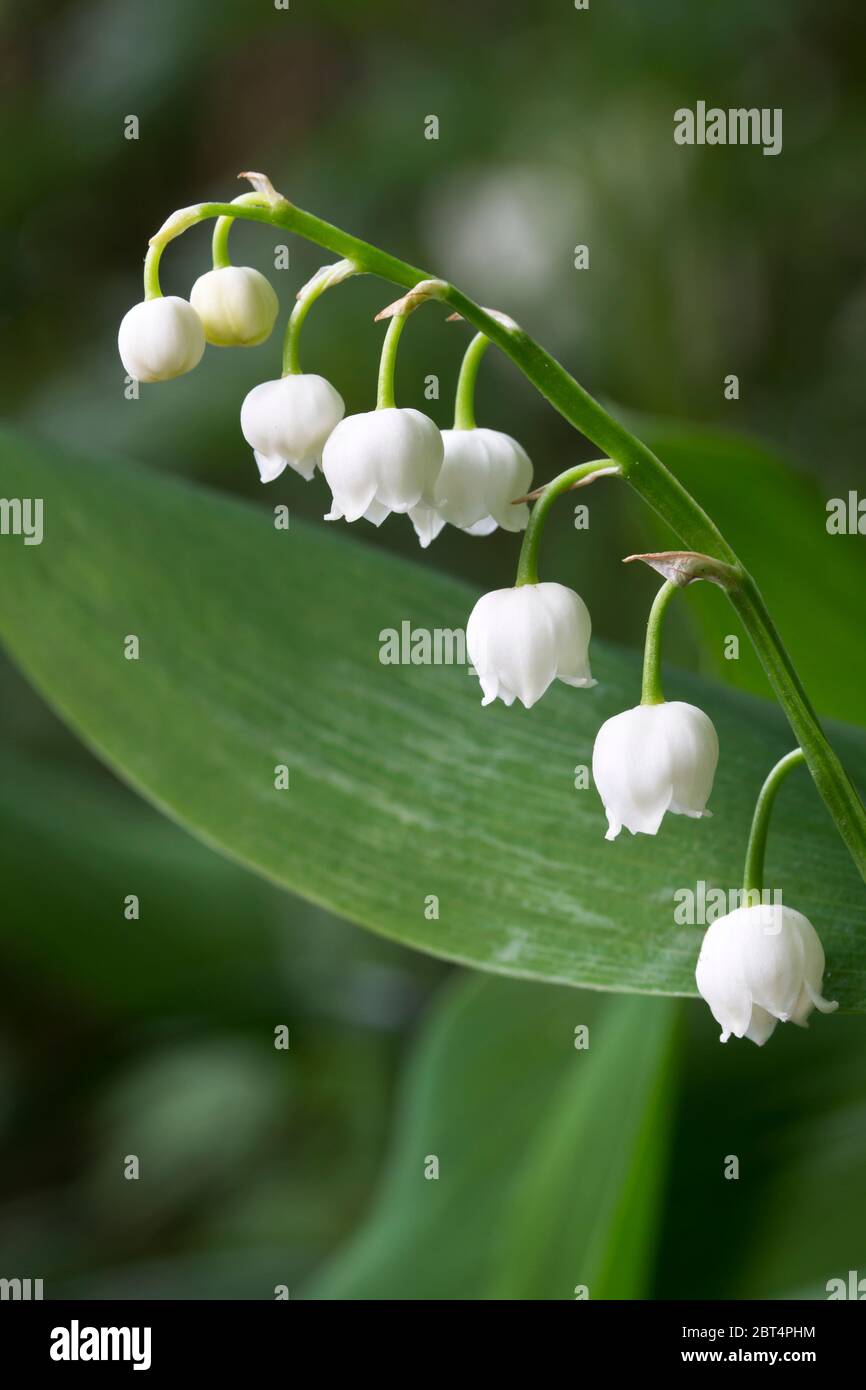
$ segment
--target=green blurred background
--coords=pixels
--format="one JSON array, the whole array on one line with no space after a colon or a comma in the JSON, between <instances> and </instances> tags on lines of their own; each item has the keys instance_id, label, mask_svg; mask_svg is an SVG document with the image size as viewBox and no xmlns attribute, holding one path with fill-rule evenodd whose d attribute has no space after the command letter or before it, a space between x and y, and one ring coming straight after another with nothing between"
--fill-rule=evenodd
<instances>
[{"instance_id":1,"label":"green blurred background","mask_svg":"<svg viewBox=\"0 0 866 1390\"><path fill-rule=\"evenodd\" d=\"M290 199L513 314L668 457L755 569L823 714L863 722L862 539L825 537L824 504L860 482L865 327L863 15L852 0L733 0L715 8L676 0L627 0L577 13L569 1L417 4L240 0L62 3L12 7L2 17L0 386L6 416L43 436L123 455L259 501L264 497L237 419L244 392L278 370L278 342L237 354L208 348L203 369L128 402L114 340L121 315L137 299L146 240L175 206L236 195L238 169L263 169ZM328 1296L482 1296L493 1287L473 1263L476 1237L447 1217L352 1277L351 1242L380 1192L379 1213L400 1201L382 1175L412 1128L410 1078L436 1066L436 1033L477 987L438 963L396 948L280 893L198 845L119 785L64 729L11 668L4 666L0 854L5 892L0 952L0 1275L44 1277L48 1296L271 1297L275 1283ZM703 1009L690 1004L674 1027L689 1030L688 1061L672 1098L670 1149L652 1201L651 1255L629 1288L659 1297L821 1294L828 1278L866 1264L866 1072L860 1019L815 1028L807 1056L782 1029L767 1051L719 1049ZM576 540L566 508L551 522L547 571L586 594L599 635L638 643L652 580L620 573L621 556L665 539L624 491L609 489ZM387 286L363 279L327 296L305 329L305 363L337 384L351 411L370 408ZM511 431L529 449L539 481L594 452L493 352L479 378L478 422ZM397 397L446 423L466 330L429 307L410 326L401 349ZM681 149L672 141L673 111L702 99L713 105L782 107L785 149L776 159L749 148ZM754 661L724 662L720 639L735 628L716 595L700 595L671 621L670 657L764 693ZM499 533L483 544L449 528L421 560L489 588L511 581L516 542ZM495 1013L535 1040L552 1011L567 1021L604 1006L557 989L494 983ZM285 304L325 257L293 240L288 271L274 271L274 231L236 224L232 258L269 272ZM209 261L207 228L172 246L162 262L165 292L185 294ZM303 488L292 474L267 489L266 500L320 518L329 498L322 478ZM395 518L363 540L418 556L412 532ZM494 1145L479 1188L510 1191L509 1153ZM732 1150L752 1157L752 1182L723 1183L720 1159ZM492 1031L467 1035L466 1053L498 1075ZM124 1183L118 1154L141 1153L152 1182ZM122 920L125 893L148 899L147 925ZM821 557L815 595L803 597L804 549ZM550 1286L532 1265L516 1297L546 1297ZM290 1052L272 1048L275 1024L291 1027ZM739 1147L719 1126L719 1110L736 1118ZM740 376L740 400L723 399L726 374ZM441 400L424 401L424 378L439 376ZM574 246L586 243L591 268L573 269ZM551 1058L516 1097L517 1116ZM122 138L128 114L140 118L139 140ZM426 115L439 116L439 140L424 139ZM774 553L768 530L792 542Z\"/></svg>"}]
</instances>

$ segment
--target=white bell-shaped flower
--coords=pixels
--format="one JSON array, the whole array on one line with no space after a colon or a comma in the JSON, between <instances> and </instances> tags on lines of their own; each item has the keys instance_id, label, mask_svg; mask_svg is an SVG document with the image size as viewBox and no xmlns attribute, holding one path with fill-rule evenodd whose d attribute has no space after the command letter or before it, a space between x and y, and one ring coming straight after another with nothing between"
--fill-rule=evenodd
<instances>
[{"instance_id":1,"label":"white bell-shaped flower","mask_svg":"<svg viewBox=\"0 0 866 1390\"><path fill-rule=\"evenodd\" d=\"M118 349L124 367L129 376L140 382L153 382L172 379L192 370L201 359L205 348L205 334L201 319L189 302L178 296L162 296L136 303L125 315L118 331Z\"/></svg>"},{"instance_id":2,"label":"white bell-shaped flower","mask_svg":"<svg viewBox=\"0 0 866 1390\"><path fill-rule=\"evenodd\" d=\"M778 1021L791 1021L804 1027L813 1008L830 1013L839 1006L822 996L825 957L819 937L809 920L800 912L780 904L757 904L738 908L713 922L706 931L696 968L696 986L722 1029L721 1041L725 1043L732 1034L762 1045L771 1035Z\"/></svg>"},{"instance_id":3,"label":"white bell-shaped flower","mask_svg":"<svg viewBox=\"0 0 866 1390\"><path fill-rule=\"evenodd\" d=\"M289 466L309 481L320 463L325 443L344 415L345 407L342 397L326 379L314 374L291 374L280 379L260 383L247 394L241 409L241 429L246 440L252 447L262 483L273 481Z\"/></svg>"},{"instance_id":4,"label":"white bell-shaped flower","mask_svg":"<svg viewBox=\"0 0 866 1390\"><path fill-rule=\"evenodd\" d=\"M352 523L363 516L377 526L392 512L406 513L421 503L432 505L434 487L444 457L441 432L429 417L412 408L387 407L344 418L329 438L322 455L322 469L332 492L332 507L325 519L332 520L343 518Z\"/></svg>"},{"instance_id":5,"label":"white bell-shaped flower","mask_svg":"<svg viewBox=\"0 0 866 1390\"><path fill-rule=\"evenodd\" d=\"M272 331L279 309L279 301L273 288L264 275L254 268L229 265L213 269L199 277L191 289L190 302L202 321L207 341L215 346L252 346L264 342Z\"/></svg>"},{"instance_id":6,"label":"white bell-shaped flower","mask_svg":"<svg viewBox=\"0 0 866 1390\"><path fill-rule=\"evenodd\" d=\"M477 601L466 627L467 653L482 686L484 706L499 698L509 707L517 698L529 709L557 678L571 686L586 687L594 685L589 666L588 649L591 633L591 619L585 603L574 591L558 583L542 581L489 592Z\"/></svg>"},{"instance_id":7,"label":"white bell-shaped flower","mask_svg":"<svg viewBox=\"0 0 866 1390\"><path fill-rule=\"evenodd\" d=\"M606 839L614 840L624 826L632 833L656 834L666 811L696 818L711 814L705 809L712 787L719 751L718 738L711 719L698 708L680 701L636 706L605 721L596 738L593 753L593 778L607 813L608 827Z\"/></svg>"},{"instance_id":8,"label":"white bell-shaped flower","mask_svg":"<svg viewBox=\"0 0 866 1390\"><path fill-rule=\"evenodd\" d=\"M529 507L524 503L512 505L515 498L523 496L530 490L533 474L532 462L519 443L504 432L483 428L443 430L444 460L434 491L434 507L413 507L410 515L421 545L426 548L448 523L474 536L486 536L498 527L515 532L525 529L529 518Z\"/></svg>"}]
</instances>

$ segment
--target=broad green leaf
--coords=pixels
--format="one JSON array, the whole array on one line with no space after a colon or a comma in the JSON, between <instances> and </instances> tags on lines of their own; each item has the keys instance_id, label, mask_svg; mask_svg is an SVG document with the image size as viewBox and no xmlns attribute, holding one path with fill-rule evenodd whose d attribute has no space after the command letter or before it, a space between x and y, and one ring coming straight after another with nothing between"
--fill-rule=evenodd
<instances>
[{"instance_id":1,"label":"broad green leaf","mask_svg":"<svg viewBox=\"0 0 866 1390\"><path fill-rule=\"evenodd\" d=\"M351 1017L358 1007L356 973L379 969L399 985L399 968L412 960L377 938L363 938L312 905L291 898L190 838L103 773L94 778L86 768L15 750L0 739L0 874L4 887L4 910L0 918L0 950L4 970L70 1005L94 1021L184 1012L193 1000L196 1017L234 1024L252 1020L270 1038L274 1020L322 1014ZM137 918L124 915L129 894L138 898Z\"/></svg>"},{"instance_id":2,"label":"broad green leaf","mask_svg":"<svg viewBox=\"0 0 866 1390\"><path fill-rule=\"evenodd\" d=\"M863 595L866 590L866 549L860 535L834 535L827 532L827 501L840 490L828 484L822 494L813 478L802 476L776 454L740 436L651 421L638 421L636 427L717 522L756 578L816 707L829 716L866 723L866 645L863 641ZM720 593L696 586L689 598L706 636L711 670L742 689L768 696L770 692L762 669L740 622ZM740 636L739 657L733 661L725 657L725 640L729 633Z\"/></svg>"},{"instance_id":3,"label":"broad green leaf","mask_svg":"<svg viewBox=\"0 0 866 1390\"><path fill-rule=\"evenodd\" d=\"M647 1292L669 1129L675 1008L670 1002L624 997L610 1000L517 982L461 980L437 1009L405 1079L392 1155L377 1204L356 1238L315 1278L307 1296L322 1299L574 1299L577 1286L587 1286L590 1298L635 1298ZM588 1048L577 1049L575 1029L588 1028Z\"/></svg>"},{"instance_id":4,"label":"broad green leaf","mask_svg":"<svg viewBox=\"0 0 866 1390\"><path fill-rule=\"evenodd\" d=\"M45 539L36 547L10 536L0 539L0 633L21 667L84 740L149 799L201 838L276 882L402 943L495 972L614 989L691 994L700 928L676 924L674 894L697 884L736 888L754 798L767 767L792 744L786 724L774 706L681 673L667 673L668 694L704 706L718 726L722 753L709 821L669 818L658 836L605 842L603 814L593 789L575 790L575 767L590 764L593 738L603 718L636 702L640 688L638 655L595 643L592 664L600 685L589 693L557 686L531 711L481 708L476 680L460 665L383 665L379 634L404 622L425 630L462 628L476 595L419 564L407 564L326 525L277 530L272 514L112 462L94 462L5 435L0 443L0 492L45 499ZM829 990L848 1009L866 1008L866 893L804 773L779 799L768 861L769 884L813 918L828 948ZM833 734L855 777L866 779L866 735L840 726ZM140 659L124 659L124 639L139 638ZM275 788L275 768L289 768L289 790Z\"/></svg>"}]
</instances>

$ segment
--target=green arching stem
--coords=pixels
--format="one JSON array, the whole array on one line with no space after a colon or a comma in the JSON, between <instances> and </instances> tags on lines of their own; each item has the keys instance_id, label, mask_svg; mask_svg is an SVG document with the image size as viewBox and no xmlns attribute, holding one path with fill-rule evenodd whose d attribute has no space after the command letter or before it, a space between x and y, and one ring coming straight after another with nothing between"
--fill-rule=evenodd
<instances>
[{"instance_id":1,"label":"green arching stem","mask_svg":"<svg viewBox=\"0 0 866 1390\"><path fill-rule=\"evenodd\" d=\"M159 264L163 248L162 245L151 244L146 255L144 269L144 300L149 300L162 297L159 276Z\"/></svg>"},{"instance_id":2,"label":"green arching stem","mask_svg":"<svg viewBox=\"0 0 866 1390\"><path fill-rule=\"evenodd\" d=\"M210 205L201 204L177 211L151 240L144 264L144 300L162 297L159 276L159 266L162 253L167 243L189 228L213 216L217 218L212 240L212 260L214 268L223 268L231 264L228 252L228 237L233 222L237 216L278 225L269 214L273 205L260 191L244 193L228 204ZM200 215L204 207L212 207L218 210L208 214Z\"/></svg>"},{"instance_id":3,"label":"green arching stem","mask_svg":"<svg viewBox=\"0 0 866 1390\"><path fill-rule=\"evenodd\" d=\"M798 748L787 754L776 764L767 777L759 794L752 822L744 867L743 888L747 902L750 894L757 894L759 900L763 889L765 852L772 808L781 783L792 769L806 762L803 750Z\"/></svg>"},{"instance_id":4,"label":"green arching stem","mask_svg":"<svg viewBox=\"0 0 866 1390\"><path fill-rule=\"evenodd\" d=\"M471 341L464 355L459 374L455 398L454 430L470 430L476 427L474 404L475 387L480 364L486 350L490 344L490 338L484 333L478 333Z\"/></svg>"},{"instance_id":5,"label":"green arching stem","mask_svg":"<svg viewBox=\"0 0 866 1390\"><path fill-rule=\"evenodd\" d=\"M641 701L641 705L657 705L665 702L661 681L661 641L664 615L674 594L680 586L675 581L666 580L657 592L651 607L647 625L644 654Z\"/></svg>"},{"instance_id":6,"label":"green arching stem","mask_svg":"<svg viewBox=\"0 0 866 1390\"><path fill-rule=\"evenodd\" d=\"M301 329L312 306L326 290L357 273L354 265L344 261L332 266L323 266L299 292L287 325L283 347L283 377L301 373L300 354L300 337Z\"/></svg>"},{"instance_id":7,"label":"green arching stem","mask_svg":"<svg viewBox=\"0 0 866 1390\"><path fill-rule=\"evenodd\" d=\"M214 269L226 268L232 265L229 253L229 237L232 226L235 219L234 215L226 215L218 218L215 225L212 241L212 263ZM262 196L261 192L252 192L241 195L231 203L233 207L248 206L257 206L261 204Z\"/></svg>"},{"instance_id":8,"label":"green arching stem","mask_svg":"<svg viewBox=\"0 0 866 1390\"><path fill-rule=\"evenodd\" d=\"M610 460L604 459L577 465L563 472L545 486L533 506L524 535L518 562L515 587L538 582L538 554L541 537L547 517L556 499L591 474L610 466Z\"/></svg>"},{"instance_id":9,"label":"green arching stem","mask_svg":"<svg viewBox=\"0 0 866 1390\"><path fill-rule=\"evenodd\" d=\"M318 295L312 293L298 299L290 315L284 339L282 362L282 377L301 373L299 348L300 338L300 330L311 307Z\"/></svg>"},{"instance_id":10,"label":"green arching stem","mask_svg":"<svg viewBox=\"0 0 866 1390\"><path fill-rule=\"evenodd\" d=\"M393 408L396 404L395 399L394 382L396 363L397 346L407 318L407 314L396 314L391 320L384 340L380 359L376 409Z\"/></svg>"},{"instance_id":11,"label":"green arching stem","mask_svg":"<svg viewBox=\"0 0 866 1390\"><path fill-rule=\"evenodd\" d=\"M229 217L222 217L217 219L214 230L212 241L212 261L214 269L226 268L231 265L228 247L229 235L234 219Z\"/></svg>"},{"instance_id":12,"label":"green arching stem","mask_svg":"<svg viewBox=\"0 0 866 1390\"><path fill-rule=\"evenodd\" d=\"M444 283L438 298L504 351L541 394L602 453L618 465L624 477L680 539L685 549L705 554L738 567L744 578L728 595L752 641L774 693L786 715L818 789L864 880L866 876L866 810L826 736L752 577L741 566L734 551L706 512L649 448L603 408L562 365L520 328L498 320L452 284ZM161 247L191 226L214 217L233 216L281 227L355 263L358 269L410 290L420 281L436 278L429 272L405 262L295 206L280 196L270 198L256 193L257 203L203 203L175 212L152 241ZM144 275L148 294L159 293L158 278L149 280L147 262Z\"/></svg>"},{"instance_id":13,"label":"green arching stem","mask_svg":"<svg viewBox=\"0 0 866 1390\"><path fill-rule=\"evenodd\" d=\"M327 287L327 283L323 279L320 285L311 287L297 300L289 319L284 337L282 376L301 373L300 357L299 353L300 331L310 309Z\"/></svg>"}]
</instances>

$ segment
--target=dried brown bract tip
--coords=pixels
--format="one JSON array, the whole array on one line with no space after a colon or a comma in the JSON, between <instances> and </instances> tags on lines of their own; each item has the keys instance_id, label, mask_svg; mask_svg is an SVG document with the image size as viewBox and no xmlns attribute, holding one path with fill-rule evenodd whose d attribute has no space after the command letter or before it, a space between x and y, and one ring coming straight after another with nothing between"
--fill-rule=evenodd
<instances>
[{"instance_id":1,"label":"dried brown bract tip","mask_svg":"<svg viewBox=\"0 0 866 1390\"><path fill-rule=\"evenodd\" d=\"M642 561L666 579L684 587L693 582L703 580L714 583L725 590L730 590L739 586L742 579L741 573L736 567L701 553L684 551L669 551L664 552L637 554L625 557L623 563Z\"/></svg>"},{"instance_id":2,"label":"dried brown bract tip","mask_svg":"<svg viewBox=\"0 0 866 1390\"><path fill-rule=\"evenodd\" d=\"M441 299L448 288L446 282L436 279L427 279L419 282L404 295L387 306L376 315L374 321L379 321L410 313L420 305L430 299Z\"/></svg>"},{"instance_id":3,"label":"dried brown bract tip","mask_svg":"<svg viewBox=\"0 0 866 1390\"><path fill-rule=\"evenodd\" d=\"M285 203L287 200L275 190L268 176L262 173L253 171L239 172L238 179L249 181L254 190L263 195L270 203Z\"/></svg>"},{"instance_id":4,"label":"dried brown bract tip","mask_svg":"<svg viewBox=\"0 0 866 1390\"><path fill-rule=\"evenodd\" d=\"M618 475L622 471L619 465L615 464L601 465L594 471L576 480L567 490L572 491L590 484L602 477ZM537 501L544 492L547 485L543 485L522 497L513 500L512 505Z\"/></svg>"}]
</instances>

